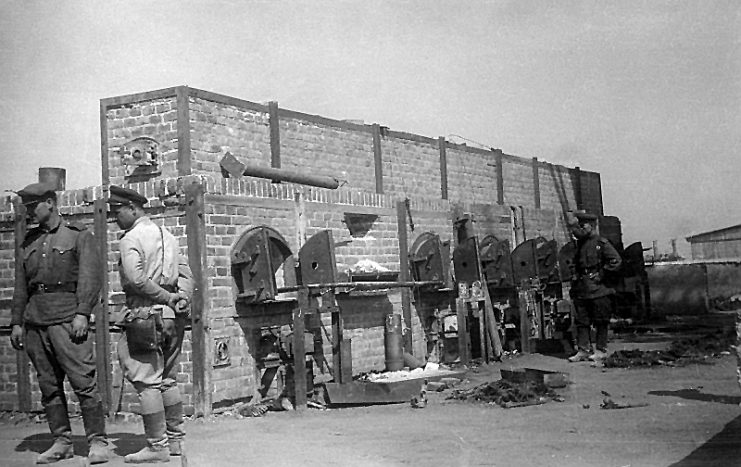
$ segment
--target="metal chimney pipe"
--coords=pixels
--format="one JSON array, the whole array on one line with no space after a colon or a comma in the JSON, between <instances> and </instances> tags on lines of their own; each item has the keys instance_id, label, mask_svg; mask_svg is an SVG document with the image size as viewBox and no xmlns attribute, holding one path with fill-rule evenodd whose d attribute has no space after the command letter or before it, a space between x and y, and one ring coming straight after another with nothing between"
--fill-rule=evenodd
<instances>
[{"instance_id":1,"label":"metal chimney pipe","mask_svg":"<svg viewBox=\"0 0 741 467\"><path fill-rule=\"evenodd\" d=\"M40 167L38 174L38 181L42 183L49 183L55 186L56 191L64 191L66 188L66 169L62 168L48 167Z\"/></svg>"}]
</instances>

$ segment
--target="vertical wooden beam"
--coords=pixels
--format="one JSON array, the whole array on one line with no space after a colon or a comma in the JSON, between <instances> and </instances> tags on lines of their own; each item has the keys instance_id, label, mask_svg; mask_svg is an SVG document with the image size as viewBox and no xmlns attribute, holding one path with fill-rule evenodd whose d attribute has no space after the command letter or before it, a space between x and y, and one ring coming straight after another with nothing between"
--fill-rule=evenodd
<instances>
[{"instance_id":1,"label":"vertical wooden beam","mask_svg":"<svg viewBox=\"0 0 741 467\"><path fill-rule=\"evenodd\" d=\"M596 178L596 184L595 182L597 194L599 201L599 209L594 213L600 215L604 215L604 205L602 196L601 179L601 175L598 173L594 173L594 178Z\"/></svg>"},{"instance_id":2,"label":"vertical wooden beam","mask_svg":"<svg viewBox=\"0 0 741 467\"><path fill-rule=\"evenodd\" d=\"M576 207L578 209L583 209L582 179L580 167L576 166L573 170L573 185Z\"/></svg>"},{"instance_id":3,"label":"vertical wooden beam","mask_svg":"<svg viewBox=\"0 0 741 467\"><path fill-rule=\"evenodd\" d=\"M209 353L211 349L209 329L210 312L210 303L206 297L207 279L206 274L207 258L205 226L204 192L202 184L192 183L184 187L186 206L186 230L189 265L192 271L195 283L195 288L192 300L192 309L191 318L192 330L191 334L193 378L193 396L196 416L208 416L212 410L211 374L209 366L211 359Z\"/></svg>"},{"instance_id":4,"label":"vertical wooden beam","mask_svg":"<svg viewBox=\"0 0 741 467\"><path fill-rule=\"evenodd\" d=\"M104 186L110 184L110 174L108 152L108 136L107 132L108 128L107 121L107 114L108 106L102 99L100 102L100 124L101 146L101 156L102 178L102 182Z\"/></svg>"},{"instance_id":5,"label":"vertical wooden beam","mask_svg":"<svg viewBox=\"0 0 741 467\"><path fill-rule=\"evenodd\" d=\"M383 182L383 167L381 143L381 136L380 125L374 123L372 126L372 134L374 157L375 170L376 192L379 193L384 193Z\"/></svg>"},{"instance_id":6,"label":"vertical wooden beam","mask_svg":"<svg viewBox=\"0 0 741 467\"><path fill-rule=\"evenodd\" d=\"M439 141L440 161L441 187L441 193L442 199L448 199L448 179L447 166L446 143L445 138L441 136L438 140Z\"/></svg>"},{"instance_id":7,"label":"vertical wooden beam","mask_svg":"<svg viewBox=\"0 0 741 467\"><path fill-rule=\"evenodd\" d=\"M541 206L541 198L539 182L539 163L537 157L532 157L533 171L533 176L534 196L535 208L540 210Z\"/></svg>"},{"instance_id":8,"label":"vertical wooden beam","mask_svg":"<svg viewBox=\"0 0 741 467\"><path fill-rule=\"evenodd\" d=\"M270 144L271 154L271 168L281 168L280 147L280 132L279 111L278 102L274 101L270 101L268 105L269 117Z\"/></svg>"},{"instance_id":9,"label":"vertical wooden beam","mask_svg":"<svg viewBox=\"0 0 741 467\"><path fill-rule=\"evenodd\" d=\"M466 365L471 361L471 352L469 339L468 320L468 306L464 298L456 298L456 308L458 328L457 337L459 359L460 359L461 364Z\"/></svg>"},{"instance_id":10,"label":"vertical wooden beam","mask_svg":"<svg viewBox=\"0 0 741 467\"><path fill-rule=\"evenodd\" d=\"M15 277L17 281L25 281L25 273L23 267L23 250L22 245L25 238L27 229L26 218L26 210L19 197L13 200L15 216L14 222L15 258ZM31 412L31 391L29 358L25 350L16 351L17 381L17 385L18 407L21 412Z\"/></svg>"},{"instance_id":11,"label":"vertical wooden beam","mask_svg":"<svg viewBox=\"0 0 741 467\"><path fill-rule=\"evenodd\" d=\"M399 249L400 267L399 281L406 282L411 280L410 275L408 252L407 217L406 201L398 201L396 205L397 215L397 225ZM402 287L401 292L402 315L404 322L406 331L403 335L403 343L404 351L411 354L413 353L411 320L412 316L411 305L411 290L407 287Z\"/></svg>"},{"instance_id":12,"label":"vertical wooden beam","mask_svg":"<svg viewBox=\"0 0 741 467\"><path fill-rule=\"evenodd\" d=\"M529 300L528 292L523 290L518 290L518 303L520 315L520 335L521 351L524 353L531 353L530 329L530 319L528 306Z\"/></svg>"},{"instance_id":13,"label":"vertical wooden beam","mask_svg":"<svg viewBox=\"0 0 741 467\"><path fill-rule=\"evenodd\" d=\"M302 287L298 290L297 305L293 310L292 322L293 326L293 374L295 398L295 410L300 411L305 410L307 406L307 399L306 358L304 337L305 329L305 315L309 310L310 305L309 300L309 288Z\"/></svg>"},{"instance_id":14,"label":"vertical wooden beam","mask_svg":"<svg viewBox=\"0 0 741 467\"><path fill-rule=\"evenodd\" d=\"M503 165L503 154L501 150L495 150L496 173L497 187L497 205L504 205L504 188Z\"/></svg>"},{"instance_id":15,"label":"vertical wooden beam","mask_svg":"<svg viewBox=\"0 0 741 467\"><path fill-rule=\"evenodd\" d=\"M100 273L103 278L101 286L100 301L94 310L95 322L95 338L96 360L97 380L98 388L102 398L105 410L112 414L117 408L112 405L112 377L110 353L109 315L108 282L107 213L106 197L94 200L94 232L98 245L98 249Z\"/></svg>"},{"instance_id":16,"label":"vertical wooden beam","mask_svg":"<svg viewBox=\"0 0 741 467\"><path fill-rule=\"evenodd\" d=\"M344 336L344 322L340 310L336 308L331 312L331 322L333 346L332 349L332 357L333 375L335 382L340 383L351 382L352 372L350 370L350 378L345 381L345 373L343 370L343 364L345 357L342 350L344 345L350 345L345 343Z\"/></svg>"},{"instance_id":17,"label":"vertical wooden beam","mask_svg":"<svg viewBox=\"0 0 741 467\"><path fill-rule=\"evenodd\" d=\"M185 176L190 175L192 171L191 164L191 135L189 107L189 96L190 94L188 86L178 86L176 90L177 120L178 154L178 176Z\"/></svg>"}]
</instances>

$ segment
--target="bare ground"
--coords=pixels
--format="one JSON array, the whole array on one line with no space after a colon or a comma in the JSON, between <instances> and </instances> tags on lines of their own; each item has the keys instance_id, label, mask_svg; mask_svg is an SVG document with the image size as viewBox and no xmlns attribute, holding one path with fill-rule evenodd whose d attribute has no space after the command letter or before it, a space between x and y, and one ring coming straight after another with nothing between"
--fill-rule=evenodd
<instances>
[{"instance_id":1,"label":"bare ground","mask_svg":"<svg viewBox=\"0 0 741 467\"><path fill-rule=\"evenodd\" d=\"M588 363L570 364L563 359L534 354L517 356L500 363L484 365L469 371L459 389L499 379L499 368L532 366L570 373L571 385L556 390L565 400L527 407L505 409L495 405L446 400L451 390L429 394L429 404L421 410L406 404L381 405L298 412L270 412L259 418L218 417L188 421L187 463L190 467L266 465L275 466L565 466L741 466L741 394L735 380L735 358L727 355L712 360L712 364L694 364L684 367L654 367L650 369L609 369L593 367ZM51 443L46 424L28 421L0 423L0 466L32 465L37 454ZM116 447L116 457L108 465L124 465L121 456L139 449L144 442L140 423L109 423L108 431ZM668 341L639 342L621 341L611 343L611 350L639 348L646 349L662 348ZM614 410L601 409L605 391L619 404L649 404L643 407ZM82 435L76 437L76 452L83 455L86 450ZM57 465L85 465L84 458L78 457ZM77 435L83 432L79 419L73 427ZM182 461L174 456L169 465L179 465Z\"/></svg>"}]
</instances>

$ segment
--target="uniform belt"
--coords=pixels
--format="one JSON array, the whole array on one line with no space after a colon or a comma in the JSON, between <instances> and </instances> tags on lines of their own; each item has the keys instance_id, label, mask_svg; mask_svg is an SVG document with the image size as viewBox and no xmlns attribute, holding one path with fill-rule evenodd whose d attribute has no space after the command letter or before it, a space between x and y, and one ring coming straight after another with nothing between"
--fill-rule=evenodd
<instances>
[{"instance_id":1,"label":"uniform belt","mask_svg":"<svg viewBox=\"0 0 741 467\"><path fill-rule=\"evenodd\" d=\"M32 294L55 293L76 293L76 283L72 282L65 282L67 283L49 284L38 283L32 285L28 291Z\"/></svg>"}]
</instances>

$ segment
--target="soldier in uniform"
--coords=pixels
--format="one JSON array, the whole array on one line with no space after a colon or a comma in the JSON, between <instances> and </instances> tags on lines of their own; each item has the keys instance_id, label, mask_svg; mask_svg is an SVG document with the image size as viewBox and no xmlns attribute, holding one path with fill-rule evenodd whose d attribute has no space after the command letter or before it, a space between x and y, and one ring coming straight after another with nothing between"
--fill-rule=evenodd
<instances>
[{"instance_id":1,"label":"soldier in uniform","mask_svg":"<svg viewBox=\"0 0 741 467\"><path fill-rule=\"evenodd\" d=\"M93 340L88 330L91 312L100 299L101 271L96 242L91 231L82 223L64 221L58 211L55 187L44 183L36 183L27 186L18 192L27 211L28 219L39 226L29 229L22 244L22 273L16 277L13 300L11 324L11 345L18 350L25 349L36 370L47 421L54 439L53 445L38 456L37 463L46 464L74 457L67 403L63 383L66 375L79 401L86 435L89 445L88 460L94 464L108 462L110 455L105 429L104 410L96 382L96 368Z\"/></svg>"},{"instance_id":2,"label":"soldier in uniform","mask_svg":"<svg viewBox=\"0 0 741 467\"><path fill-rule=\"evenodd\" d=\"M739 386L741 389L741 310L737 310L736 313L735 323L736 325L736 351L737 369L736 367L737 381ZM738 404L741 406L741 403Z\"/></svg>"},{"instance_id":3,"label":"soldier in uniform","mask_svg":"<svg viewBox=\"0 0 741 467\"><path fill-rule=\"evenodd\" d=\"M567 220L572 233L576 240L576 250L574 260L576 276L572 281L571 296L574 302L577 349L577 353L569 358L570 363L588 360L600 362L607 356L607 338L609 322L612 314L615 290L609 287L605 282L605 275L619 270L622 261L618 253L608 240L598 235L596 229L597 215L578 212ZM595 328L596 339L594 353L590 346L591 326Z\"/></svg>"},{"instance_id":4,"label":"soldier in uniform","mask_svg":"<svg viewBox=\"0 0 741 467\"><path fill-rule=\"evenodd\" d=\"M178 241L170 232L154 223L144 212L143 207L147 202L146 198L133 190L111 185L108 202L119 226L123 231L119 244L120 258L119 270L126 301L121 324L126 331L118 344L119 361L125 376L134 386L139 395L147 445L138 452L125 456L124 461L130 463L168 462L170 455L181 455L183 451L183 405L176 379L178 358L180 354L194 283L187 259L180 255Z\"/></svg>"}]
</instances>

